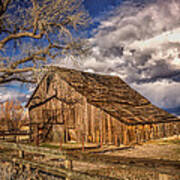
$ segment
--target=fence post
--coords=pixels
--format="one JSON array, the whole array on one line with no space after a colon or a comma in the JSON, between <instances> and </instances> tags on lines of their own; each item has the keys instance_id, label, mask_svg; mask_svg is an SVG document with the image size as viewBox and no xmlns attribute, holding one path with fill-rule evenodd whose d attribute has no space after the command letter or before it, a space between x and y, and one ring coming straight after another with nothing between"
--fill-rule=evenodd
<instances>
[{"instance_id":1,"label":"fence post","mask_svg":"<svg viewBox=\"0 0 180 180\"><path fill-rule=\"evenodd\" d=\"M64 164L66 169L70 170L70 172L73 168L72 160L67 159L66 158L64 163L66 164ZM71 180L71 177L70 179L68 174L65 179L66 180Z\"/></svg>"},{"instance_id":2,"label":"fence post","mask_svg":"<svg viewBox=\"0 0 180 180\"><path fill-rule=\"evenodd\" d=\"M19 158L24 158L24 151L20 150L19 151Z\"/></svg>"},{"instance_id":3,"label":"fence post","mask_svg":"<svg viewBox=\"0 0 180 180\"><path fill-rule=\"evenodd\" d=\"M65 162L65 168L69 170L72 170L73 168L72 160L66 159Z\"/></svg>"}]
</instances>

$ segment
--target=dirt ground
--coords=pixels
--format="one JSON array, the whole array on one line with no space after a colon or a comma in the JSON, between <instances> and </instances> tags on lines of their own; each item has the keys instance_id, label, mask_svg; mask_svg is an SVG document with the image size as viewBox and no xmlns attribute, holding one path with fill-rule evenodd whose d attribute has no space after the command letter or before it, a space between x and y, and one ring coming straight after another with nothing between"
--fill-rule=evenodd
<instances>
[{"instance_id":1,"label":"dirt ground","mask_svg":"<svg viewBox=\"0 0 180 180\"><path fill-rule=\"evenodd\" d=\"M180 160L180 137L173 137L169 138L150 141L140 145L136 145L132 148L126 149L127 150L122 150L110 152L106 152L106 154L108 154L117 156L133 157L158 159L173 160Z\"/></svg>"},{"instance_id":2,"label":"dirt ground","mask_svg":"<svg viewBox=\"0 0 180 180\"><path fill-rule=\"evenodd\" d=\"M158 140L155 140L144 143L140 145L135 145L134 147L127 149L107 152L104 154L112 156L117 156L137 158L159 159L180 161L180 138L178 137L172 137L170 138L166 138ZM149 169L145 167L143 168L133 166L129 166L121 165L123 166L115 167L111 166L105 167L101 167L101 169L99 165L99 170L95 169L91 171L102 175L107 175L112 177L116 177L117 179L142 180L178 180L180 179L180 175L176 174L172 175L168 173L159 173L162 171L157 171L157 169Z\"/></svg>"}]
</instances>

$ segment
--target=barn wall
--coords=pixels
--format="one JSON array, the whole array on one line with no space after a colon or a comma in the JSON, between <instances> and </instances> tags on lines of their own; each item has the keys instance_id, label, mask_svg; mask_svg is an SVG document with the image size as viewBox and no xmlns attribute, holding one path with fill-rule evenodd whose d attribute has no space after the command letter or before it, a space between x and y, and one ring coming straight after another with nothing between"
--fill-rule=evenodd
<instances>
[{"instance_id":1,"label":"barn wall","mask_svg":"<svg viewBox=\"0 0 180 180\"><path fill-rule=\"evenodd\" d=\"M140 125L128 126L124 127L122 135L118 136L122 141L119 141L123 144L131 144L142 143L146 141L156 139L168 137L180 134L180 122L170 122L168 123L152 124Z\"/></svg>"}]
</instances>

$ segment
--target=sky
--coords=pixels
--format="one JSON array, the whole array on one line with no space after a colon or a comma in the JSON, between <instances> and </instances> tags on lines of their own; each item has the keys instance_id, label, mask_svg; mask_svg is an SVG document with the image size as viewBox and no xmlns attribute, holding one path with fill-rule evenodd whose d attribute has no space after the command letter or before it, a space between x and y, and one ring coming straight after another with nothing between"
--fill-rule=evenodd
<instances>
[{"instance_id":1,"label":"sky","mask_svg":"<svg viewBox=\"0 0 180 180\"><path fill-rule=\"evenodd\" d=\"M180 32L180 18L179 14L180 10L180 0L84 0L84 6L89 13L93 22L88 29L87 37L92 45L92 55L82 60L78 60L78 63L68 59L63 60L57 65L103 74L107 74L116 75L120 77L141 94L143 95L153 103L161 108L169 110L180 115ZM28 90L23 86L19 88L18 84L13 84L0 87L0 102L12 97L21 99L25 103L29 97L33 90L33 87Z\"/></svg>"}]
</instances>

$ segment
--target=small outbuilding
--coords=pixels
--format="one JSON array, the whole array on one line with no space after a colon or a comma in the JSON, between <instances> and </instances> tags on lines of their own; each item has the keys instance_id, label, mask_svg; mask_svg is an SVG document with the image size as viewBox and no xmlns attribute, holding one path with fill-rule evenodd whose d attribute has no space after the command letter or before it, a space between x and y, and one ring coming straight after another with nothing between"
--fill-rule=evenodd
<instances>
[{"instance_id":1,"label":"small outbuilding","mask_svg":"<svg viewBox=\"0 0 180 180\"><path fill-rule=\"evenodd\" d=\"M180 119L173 115L151 104L151 102L134 90L122 80L118 77L114 76L96 74L69 69L56 67L52 67L50 72L45 75L30 98L26 106L29 110L30 123L30 127L33 134L32 137L34 140L37 133L40 135L40 140L53 142L62 140L65 142L72 141L81 142L83 141L92 143L111 144L125 144L138 143L153 139L177 135L180 133Z\"/></svg>"}]
</instances>

